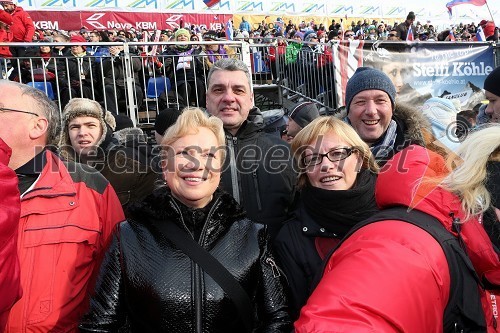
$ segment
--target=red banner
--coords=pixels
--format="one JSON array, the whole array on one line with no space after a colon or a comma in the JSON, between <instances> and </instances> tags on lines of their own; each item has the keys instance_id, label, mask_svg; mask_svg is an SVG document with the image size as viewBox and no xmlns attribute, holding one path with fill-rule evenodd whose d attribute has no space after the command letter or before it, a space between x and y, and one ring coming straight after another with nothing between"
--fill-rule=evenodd
<instances>
[{"instance_id":1,"label":"red banner","mask_svg":"<svg viewBox=\"0 0 500 333\"><path fill-rule=\"evenodd\" d=\"M210 30L224 29L225 23L233 16L228 14L188 14L172 13L118 12L97 12L83 11L79 12L63 11L29 11L37 29L74 30L78 30L83 27L91 30L96 29L100 30L111 29L122 29L126 30L133 27L137 30L158 30L168 29L172 30L180 26L184 27L194 25L199 26L203 26Z\"/></svg>"}]
</instances>

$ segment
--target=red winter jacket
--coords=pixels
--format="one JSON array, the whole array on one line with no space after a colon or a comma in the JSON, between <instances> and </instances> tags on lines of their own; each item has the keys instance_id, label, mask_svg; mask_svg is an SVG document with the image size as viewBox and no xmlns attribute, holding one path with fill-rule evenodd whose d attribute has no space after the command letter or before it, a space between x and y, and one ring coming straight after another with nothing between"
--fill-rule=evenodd
<instances>
[{"instance_id":1,"label":"red winter jacket","mask_svg":"<svg viewBox=\"0 0 500 333\"><path fill-rule=\"evenodd\" d=\"M421 333L443 332L443 313L448 301L450 284L449 268L441 246L430 234L416 226L398 221L388 220L371 224L360 229L347 239L328 261L323 278L302 310L295 327L297 333L312 332L390 332ZM424 176L444 176L446 172L443 158L419 146L411 146L396 155L386 165L379 175L376 186L376 203L382 208L398 205L408 206L434 216L451 232L452 220L448 214L452 213L464 221L464 216L459 198L441 188L422 186L415 192L416 186ZM470 220L462 225L462 235L469 255L478 275L489 277L489 281L498 285L500 269L499 260L486 233L477 220ZM488 332L495 332L491 302L487 293L482 293L483 308L488 326Z\"/></svg>"},{"instance_id":2,"label":"red winter jacket","mask_svg":"<svg viewBox=\"0 0 500 333\"><path fill-rule=\"evenodd\" d=\"M35 27L33 22L29 14L22 9L22 7L16 6L15 10L12 14L13 23L10 27L10 31L11 31L13 35L12 42L32 42L35 31Z\"/></svg>"},{"instance_id":3,"label":"red winter jacket","mask_svg":"<svg viewBox=\"0 0 500 333\"><path fill-rule=\"evenodd\" d=\"M11 155L11 150L0 138L0 239L0 332L3 332L10 309L16 301L20 298L22 293L20 285L20 270L17 249L17 240L20 211L20 200L18 186L18 180L14 171L7 166Z\"/></svg>"},{"instance_id":4,"label":"red winter jacket","mask_svg":"<svg viewBox=\"0 0 500 333\"><path fill-rule=\"evenodd\" d=\"M0 42L5 42L7 43L12 41L12 34L10 31L10 25L12 24L13 20L12 15L2 10L0 10L0 22L4 23L8 26L4 29L0 29ZM12 55L9 46L0 46L0 58L10 58Z\"/></svg>"},{"instance_id":5,"label":"red winter jacket","mask_svg":"<svg viewBox=\"0 0 500 333\"><path fill-rule=\"evenodd\" d=\"M46 165L32 188L21 196L21 216L19 226L18 249L21 268L21 284L23 288L23 297L15 304L10 313L5 332L77 332L77 326L81 317L87 309L89 293L93 288L93 277L99 268L101 255L105 252L112 233L116 224L124 220L124 216L121 205L113 189L104 177L91 168L77 163L64 163L50 151L46 151Z\"/></svg>"}]
</instances>

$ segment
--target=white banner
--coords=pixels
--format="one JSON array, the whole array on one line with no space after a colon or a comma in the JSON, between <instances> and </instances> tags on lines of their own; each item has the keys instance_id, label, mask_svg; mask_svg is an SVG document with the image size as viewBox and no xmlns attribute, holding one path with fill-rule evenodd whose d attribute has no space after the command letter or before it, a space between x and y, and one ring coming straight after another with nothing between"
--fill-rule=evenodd
<instances>
[{"instance_id":1,"label":"white banner","mask_svg":"<svg viewBox=\"0 0 500 333\"><path fill-rule=\"evenodd\" d=\"M202 0L17 0L18 4L26 10L75 11L111 11L134 12L168 12L208 14L213 13L235 14L240 13L250 13L258 15L267 14L308 15L335 17L353 18L358 17L396 19L405 18L409 11L414 11L417 17L417 21L424 23L428 21L448 25L461 22L465 23L478 22L483 19L491 19L487 6L460 5L453 8L453 18L450 19L446 6L447 0L422 0L415 2L404 3L394 0L388 0L378 3L371 0L359 0L355 2L346 0L335 1L323 0L221 0L220 3L208 9ZM494 17L500 18L500 0L489 0L489 7Z\"/></svg>"}]
</instances>

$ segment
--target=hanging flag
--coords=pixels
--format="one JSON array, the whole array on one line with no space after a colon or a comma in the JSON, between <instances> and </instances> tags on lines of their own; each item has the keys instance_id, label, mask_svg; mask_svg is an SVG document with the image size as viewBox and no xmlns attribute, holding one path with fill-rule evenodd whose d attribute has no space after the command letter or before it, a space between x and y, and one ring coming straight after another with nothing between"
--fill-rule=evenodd
<instances>
[{"instance_id":1,"label":"hanging flag","mask_svg":"<svg viewBox=\"0 0 500 333\"><path fill-rule=\"evenodd\" d=\"M476 40L479 41L486 41L486 38L482 27L480 26L479 26L476 31Z\"/></svg>"},{"instance_id":2,"label":"hanging flag","mask_svg":"<svg viewBox=\"0 0 500 333\"><path fill-rule=\"evenodd\" d=\"M210 8L214 6L220 2L222 0L203 0L203 1L208 8Z\"/></svg>"},{"instance_id":3,"label":"hanging flag","mask_svg":"<svg viewBox=\"0 0 500 333\"><path fill-rule=\"evenodd\" d=\"M455 37L452 29L450 29L449 34L449 41L456 41L456 37Z\"/></svg>"},{"instance_id":4,"label":"hanging flag","mask_svg":"<svg viewBox=\"0 0 500 333\"><path fill-rule=\"evenodd\" d=\"M226 30L225 28L226 36L227 40L233 40L233 28L232 21L230 18L226 24Z\"/></svg>"},{"instance_id":5,"label":"hanging flag","mask_svg":"<svg viewBox=\"0 0 500 333\"><path fill-rule=\"evenodd\" d=\"M482 6L486 4L486 0L452 0L446 4L446 6L451 17L452 13L452 7L458 5L465 4L469 4L477 6Z\"/></svg>"},{"instance_id":6,"label":"hanging flag","mask_svg":"<svg viewBox=\"0 0 500 333\"><path fill-rule=\"evenodd\" d=\"M408 29L407 35L406 37L406 41L414 41L414 36L412 26L410 25Z\"/></svg>"}]
</instances>

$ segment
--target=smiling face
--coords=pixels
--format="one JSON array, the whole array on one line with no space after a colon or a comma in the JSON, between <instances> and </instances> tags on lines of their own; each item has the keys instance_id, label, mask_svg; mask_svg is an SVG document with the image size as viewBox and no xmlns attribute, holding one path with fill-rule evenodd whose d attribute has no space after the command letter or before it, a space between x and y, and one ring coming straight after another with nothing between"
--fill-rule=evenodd
<instances>
[{"instance_id":1,"label":"smiling face","mask_svg":"<svg viewBox=\"0 0 500 333\"><path fill-rule=\"evenodd\" d=\"M500 123L500 96L498 96L486 90L485 93L486 98L489 102L485 111L485 112L489 117L490 115L490 122L495 123Z\"/></svg>"},{"instance_id":2,"label":"smiling face","mask_svg":"<svg viewBox=\"0 0 500 333\"><path fill-rule=\"evenodd\" d=\"M211 75L207 93L207 109L212 115L217 117L222 120L225 128L234 135L240 127L243 122L247 119L249 112L253 105L253 94L248 83L248 79L243 71L237 71L217 70Z\"/></svg>"},{"instance_id":3,"label":"smiling face","mask_svg":"<svg viewBox=\"0 0 500 333\"><path fill-rule=\"evenodd\" d=\"M352 187L356 180L358 172L362 162L357 152L353 152L350 156L340 161L332 162L325 156L320 163L314 166L310 166L306 168L306 173L309 183L315 187L327 190L347 190ZM353 148L330 130L323 136L318 138L316 141L311 143L305 151L303 156L314 154L324 154L336 148Z\"/></svg>"},{"instance_id":4,"label":"smiling face","mask_svg":"<svg viewBox=\"0 0 500 333\"><path fill-rule=\"evenodd\" d=\"M91 151L95 148L102 135L102 130L100 122L97 118L86 116L77 117L70 121L68 125L68 132L70 141L72 146L76 153L82 156L86 156Z\"/></svg>"},{"instance_id":5,"label":"smiling face","mask_svg":"<svg viewBox=\"0 0 500 333\"><path fill-rule=\"evenodd\" d=\"M366 90L360 92L353 98L349 108L348 117L352 126L361 138L369 145L373 144L380 139L387 129L391 120L393 112L391 100L388 95L388 94L380 90Z\"/></svg>"},{"instance_id":6,"label":"smiling face","mask_svg":"<svg viewBox=\"0 0 500 333\"><path fill-rule=\"evenodd\" d=\"M180 138L170 145L167 150L167 160L164 166L163 174L168 186L171 189L172 195L188 207L197 208L205 207L212 199L213 194L217 188L220 182L221 160L221 151L217 149L219 145L215 134L210 130L204 127L199 127L197 133L193 132Z\"/></svg>"}]
</instances>

